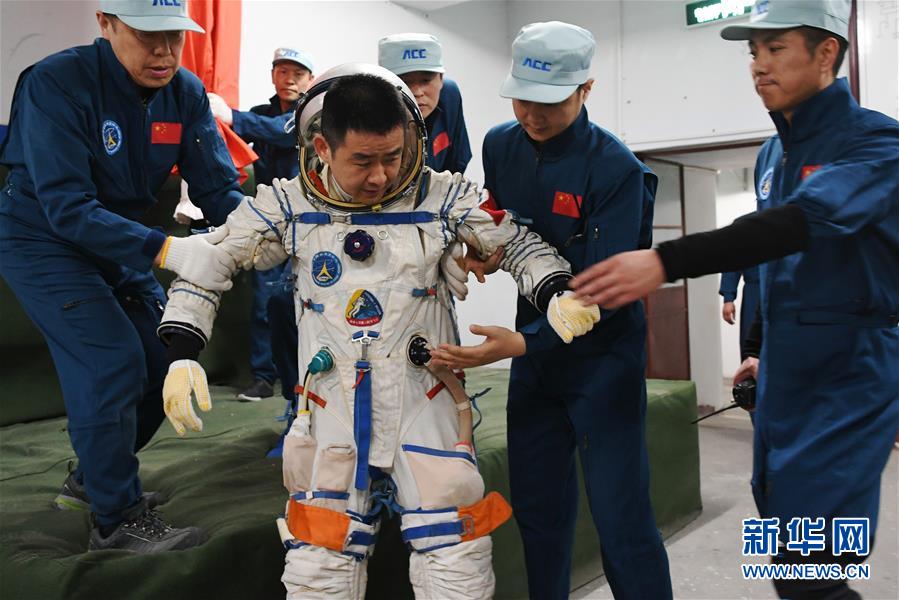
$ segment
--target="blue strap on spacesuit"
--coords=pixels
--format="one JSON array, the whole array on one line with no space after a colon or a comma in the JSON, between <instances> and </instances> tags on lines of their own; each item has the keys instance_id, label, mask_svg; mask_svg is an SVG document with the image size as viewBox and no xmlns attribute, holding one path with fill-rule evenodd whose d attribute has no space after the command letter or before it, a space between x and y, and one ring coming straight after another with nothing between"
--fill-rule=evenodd
<instances>
[{"instance_id":1,"label":"blue strap on spacesuit","mask_svg":"<svg viewBox=\"0 0 899 600\"><path fill-rule=\"evenodd\" d=\"M347 215L345 219L321 212L307 212L301 213L292 218L291 221L307 224L324 225L330 224L335 221L340 222L345 222L352 225L409 225L432 222L438 220L438 214L426 211L414 211L410 212L380 213L368 213Z\"/></svg>"},{"instance_id":2,"label":"blue strap on spacesuit","mask_svg":"<svg viewBox=\"0 0 899 600\"><path fill-rule=\"evenodd\" d=\"M354 364L357 371L357 381L355 386L354 409L354 436L357 449L357 460L355 482L355 488L361 490L368 489L368 461L371 438L371 418L372 414L371 397L371 378L369 361L360 360Z\"/></svg>"},{"instance_id":3,"label":"blue strap on spacesuit","mask_svg":"<svg viewBox=\"0 0 899 600\"><path fill-rule=\"evenodd\" d=\"M424 288L414 288L411 293L412 297L432 297L436 296L437 291L435 286Z\"/></svg>"},{"instance_id":4,"label":"blue strap on spacesuit","mask_svg":"<svg viewBox=\"0 0 899 600\"><path fill-rule=\"evenodd\" d=\"M307 309L311 310L315 312L324 312L324 305L319 303L315 303L312 299L303 299L302 306Z\"/></svg>"},{"instance_id":5,"label":"blue strap on spacesuit","mask_svg":"<svg viewBox=\"0 0 899 600\"><path fill-rule=\"evenodd\" d=\"M324 499L347 500L350 495L346 492L342 492L322 490L317 490L315 491L301 491L290 495L291 499L298 501L302 501L316 499Z\"/></svg>"},{"instance_id":6,"label":"blue strap on spacesuit","mask_svg":"<svg viewBox=\"0 0 899 600\"><path fill-rule=\"evenodd\" d=\"M438 537L456 535L462 535L465 531L464 523L460 520L434 524L424 525L409 528L401 530L401 535L404 542L408 543L412 540L431 537Z\"/></svg>"}]
</instances>

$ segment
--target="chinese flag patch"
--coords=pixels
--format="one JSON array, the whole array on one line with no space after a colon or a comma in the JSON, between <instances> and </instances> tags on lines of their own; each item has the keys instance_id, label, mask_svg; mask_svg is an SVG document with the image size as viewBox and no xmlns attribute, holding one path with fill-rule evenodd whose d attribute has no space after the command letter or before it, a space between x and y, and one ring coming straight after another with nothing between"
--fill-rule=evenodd
<instances>
[{"instance_id":1,"label":"chinese flag patch","mask_svg":"<svg viewBox=\"0 0 899 600\"><path fill-rule=\"evenodd\" d=\"M573 218L579 218L582 201L582 196L578 196L568 193L556 191L553 202L552 213Z\"/></svg>"},{"instance_id":2,"label":"chinese flag patch","mask_svg":"<svg viewBox=\"0 0 899 600\"><path fill-rule=\"evenodd\" d=\"M488 208L483 205L482 204L481 208L490 215L494 222L497 226L501 224L502 220L506 217L506 213L504 210L496 210Z\"/></svg>"},{"instance_id":3,"label":"chinese flag patch","mask_svg":"<svg viewBox=\"0 0 899 600\"><path fill-rule=\"evenodd\" d=\"M154 122L151 126L151 144L181 144L182 125L179 123L163 122Z\"/></svg>"},{"instance_id":4,"label":"chinese flag patch","mask_svg":"<svg viewBox=\"0 0 899 600\"><path fill-rule=\"evenodd\" d=\"M482 200L479 207L490 215L494 222L497 226L501 223L506 214L506 212L498 207L495 199L490 191L485 188L481 196L482 199L486 194L486 199Z\"/></svg>"},{"instance_id":5,"label":"chinese flag patch","mask_svg":"<svg viewBox=\"0 0 899 600\"><path fill-rule=\"evenodd\" d=\"M433 155L435 156L439 154L448 147L449 147L451 143L448 135L445 131L440 133L435 137L433 141L432 146Z\"/></svg>"},{"instance_id":6,"label":"chinese flag patch","mask_svg":"<svg viewBox=\"0 0 899 600\"><path fill-rule=\"evenodd\" d=\"M818 170L823 166L821 165L806 165L802 167L801 174L801 179L804 180L813 173Z\"/></svg>"},{"instance_id":7,"label":"chinese flag patch","mask_svg":"<svg viewBox=\"0 0 899 600\"><path fill-rule=\"evenodd\" d=\"M499 210L499 206L491 192L490 192L486 187L483 191L481 196L482 200L480 204L481 208L493 210ZM487 199L483 199L485 195Z\"/></svg>"}]
</instances>

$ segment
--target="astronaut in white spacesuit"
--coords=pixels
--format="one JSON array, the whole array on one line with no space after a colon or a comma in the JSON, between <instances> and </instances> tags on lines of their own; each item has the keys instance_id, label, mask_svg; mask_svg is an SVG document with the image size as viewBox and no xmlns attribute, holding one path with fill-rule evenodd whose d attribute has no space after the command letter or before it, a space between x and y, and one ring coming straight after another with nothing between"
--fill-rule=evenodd
<instances>
[{"instance_id":1,"label":"astronaut in white spacesuit","mask_svg":"<svg viewBox=\"0 0 899 600\"><path fill-rule=\"evenodd\" d=\"M476 186L457 174L432 172L424 166L425 127L409 89L393 73L372 65L348 64L322 73L298 105L296 121L300 143L300 176L259 187L256 199L248 197L228 218L223 246L241 267L249 268L274 246L285 253L263 261L291 258L298 324L300 373L305 372L298 414L284 443L284 482L291 496L278 527L288 551L282 580L290 598L364 597L367 558L375 541L379 511L384 507L400 513L403 538L412 549L410 577L417 598L490 598L494 589L490 532L511 516L507 503L495 491L485 496L472 442L470 403L454 373L429 366L428 348L456 339L453 303L440 263L450 243L462 241L484 258L505 246L501 267L516 279L520 292L549 314L547 324L566 341L591 329L600 316L595 307L584 307L567 292L570 265L549 245L514 221L510 213L480 209ZM209 339L221 295L177 278L158 333L169 344L171 364L164 391L166 413L179 434L203 427L190 402L192 392L202 410L211 408L205 374L194 358Z\"/></svg>"}]
</instances>

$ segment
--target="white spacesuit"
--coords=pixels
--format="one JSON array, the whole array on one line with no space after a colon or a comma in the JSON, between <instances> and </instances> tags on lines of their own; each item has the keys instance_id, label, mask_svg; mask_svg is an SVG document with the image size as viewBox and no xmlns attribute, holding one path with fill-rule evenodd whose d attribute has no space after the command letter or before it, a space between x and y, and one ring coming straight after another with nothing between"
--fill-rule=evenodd
<instances>
[{"instance_id":1,"label":"white spacesuit","mask_svg":"<svg viewBox=\"0 0 899 600\"><path fill-rule=\"evenodd\" d=\"M569 264L549 245L517 223L509 213L481 210L476 186L455 173L435 173L423 166L424 127L410 92L398 77L377 66L344 64L321 75L299 105L297 122L301 141L301 176L259 187L256 199L248 198L227 218L228 235L222 243L239 265L250 266L262 240L279 240L292 263L298 324L300 373L306 371L299 414L284 444L284 481L290 495L280 530L288 550L283 578L289 597L363 598L367 558L375 541L378 513L384 505L400 513L403 538L411 547L410 578L417 598L490 598L494 592L490 532L510 516L510 508L497 492L486 495L471 443L470 406L454 376L428 367L427 348L445 342L457 343L453 304L439 265L447 246L458 239L485 256L505 245L501 267L513 275L522 294L544 304L555 303L569 276ZM357 205L343 195L307 144L317 128L324 94L336 78L361 72L377 74L401 90L411 121L399 183L376 207ZM208 341L220 295L177 279L172 285L159 334L186 333ZM172 363L166 401L169 419L197 427L189 395L202 370L193 360ZM561 310L570 332L559 318L552 324L561 335L585 333L599 317L591 309L566 306Z\"/></svg>"}]
</instances>

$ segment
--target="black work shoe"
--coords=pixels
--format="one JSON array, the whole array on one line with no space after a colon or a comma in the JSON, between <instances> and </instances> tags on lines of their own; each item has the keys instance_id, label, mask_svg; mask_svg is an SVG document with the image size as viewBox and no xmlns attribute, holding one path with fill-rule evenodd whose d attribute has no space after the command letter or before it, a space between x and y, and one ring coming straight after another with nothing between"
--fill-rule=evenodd
<instances>
[{"instance_id":1,"label":"black work shoe","mask_svg":"<svg viewBox=\"0 0 899 600\"><path fill-rule=\"evenodd\" d=\"M174 528L165 522L157 512L147 508L143 502L138 505L145 510L133 518L127 519L118 524L106 538L102 535L99 527L95 526L91 530L88 547L88 551L106 550L113 549L130 551L141 554L149 554L190 548L202 544L205 538L201 530L195 527Z\"/></svg>"},{"instance_id":2,"label":"black work shoe","mask_svg":"<svg viewBox=\"0 0 899 600\"><path fill-rule=\"evenodd\" d=\"M263 399L273 396L273 386L265 380L260 379L255 381L253 385L239 393L237 397L242 401L255 402L261 401Z\"/></svg>"},{"instance_id":3,"label":"black work shoe","mask_svg":"<svg viewBox=\"0 0 899 600\"><path fill-rule=\"evenodd\" d=\"M77 481L73 472L70 471L65 480L61 490L54 500L54 506L59 510L68 510L85 511L90 509L90 500L83 485ZM153 509L160 505L165 503L168 499L160 492L151 492L143 492L143 499L146 500L148 508Z\"/></svg>"}]
</instances>

